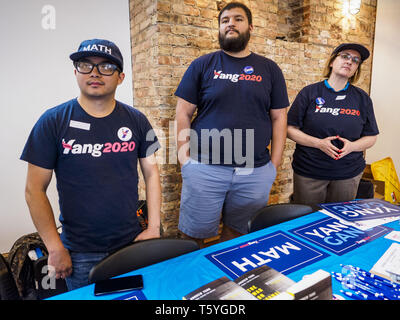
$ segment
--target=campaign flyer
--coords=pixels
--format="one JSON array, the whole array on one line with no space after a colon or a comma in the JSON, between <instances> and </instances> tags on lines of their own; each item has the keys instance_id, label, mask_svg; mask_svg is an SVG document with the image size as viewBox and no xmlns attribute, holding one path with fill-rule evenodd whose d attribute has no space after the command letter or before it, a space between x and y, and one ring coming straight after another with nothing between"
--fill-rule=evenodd
<instances>
[{"instance_id":1,"label":"campaign flyer","mask_svg":"<svg viewBox=\"0 0 400 320\"><path fill-rule=\"evenodd\" d=\"M183 297L183 300L256 300L256 298L243 288L234 282L230 280L226 277L222 277L218 279L209 283L191 292Z\"/></svg>"},{"instance_id":2,"label":"campaign flyer","mask_svg":"<svg viewBox=\"0 0 400 320\"><path fill-rule=\"evenodd\" d=\"M274 269L268 266L264 265L262 266L247 272L235 280L235 284L236 283L245 289L259 300L269 300L283 292L295 283L295 282L286 276Z\"/></svg>"}]
</instances>

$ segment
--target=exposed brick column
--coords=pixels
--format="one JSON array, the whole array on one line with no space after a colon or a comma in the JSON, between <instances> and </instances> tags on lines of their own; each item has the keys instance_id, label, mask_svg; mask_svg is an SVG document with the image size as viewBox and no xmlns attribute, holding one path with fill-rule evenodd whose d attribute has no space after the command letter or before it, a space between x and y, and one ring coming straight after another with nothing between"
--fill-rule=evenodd
<instances>
[{"instance_id":1,"label":"exposed brick column","mask_svg":"<svg viewBox=\"0 0 400 320\"><path fill-rule=\"evenodd\" d=\"M162 222L165 235L173 235L176 231L179 207L180 184L181 180L176 161L173 160L175 152L170 150L173 139L173 130L170 130L170 122L174 119L175 111L175 101L173 94L176 87L176 80L174 80L175 68L182 66L179 57L172 57L172 47L169 43L175 43L176 39L170 39L171 27L159 23L159 13L170 9L171 3L154 0L130 0L130 6L132 57L134 100L133 106L146 115L156 132L162 147L156 154L161 177L162 193ZM140 176L139 195L141 199L145 199L143 180ZM171 155L172 161L168 161Z\"/></svg>"}]
</instances>

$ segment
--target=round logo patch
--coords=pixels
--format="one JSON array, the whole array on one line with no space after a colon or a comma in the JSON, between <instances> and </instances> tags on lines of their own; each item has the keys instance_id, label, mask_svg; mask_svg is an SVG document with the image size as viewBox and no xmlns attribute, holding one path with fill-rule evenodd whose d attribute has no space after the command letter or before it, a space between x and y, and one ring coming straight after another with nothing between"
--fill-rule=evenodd
<instances>
[{"instance_id":1,"label":"round logo patch","mask_svg":"<svg viewBox=\"0 0 400 320\"><path fill-rule=\"evenodd\" d=\"M118 137L121 141L129 141L132 137L132 132L129 128L125 127L121 127L118 131L117 133Z\"/></svg>"},{"instance_id":2,"label":"round logo patch","mask_svg":"<svg viewBox=\"0 0 400 320\"><path fill-rule=\"evenodd\" d=\"M317 105L321 105L325 104L325 100L321 97L317 97L319 98L316 98L316 103Z\"/></svg>"},{"instance_id":3,"label":"round logo patch","mask_svg":"<svg viewBox=\"0 0 400 320\"><path fill-rule=\"evenodd\" d=\"M251 66L246 66L245 68L244 66L244 70L243 68L244 73L248 74L252 74L254 72L254 68Z\"/></svg>"}]
</instances>

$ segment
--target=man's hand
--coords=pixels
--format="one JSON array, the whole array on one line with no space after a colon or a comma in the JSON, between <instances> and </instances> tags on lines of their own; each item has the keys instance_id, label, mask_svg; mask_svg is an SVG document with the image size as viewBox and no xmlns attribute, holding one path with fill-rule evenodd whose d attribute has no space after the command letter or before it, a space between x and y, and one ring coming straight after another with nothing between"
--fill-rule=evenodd
<instances>
[{"instance_id":1,"label":"man's hand","mask_svg":"<svg viewBox=\"0 0 400 320\"><path fill-rule=\"evenodd\" d=\"M160 238L160 231L161 201L161 190L160 177L157 164L154 155L147 156L149 157L139 159L141 170L142 171L146 187L146 195L148 218L148 228L142 232L136 237L134 241L144 240L154 238Z\"/></svg>"},{"instance_id":2,"label":"man's hand","mask_svg":"<svg viewBox=\"0 0 400 320\"><path fill-rule=\"evenodd\" d=\"M134 242L137 241L151 239L156 238L160 238L160 228L155 227L151 228L149 227L140 233L134 240Z\"/></svg>"},{"instance_id":3,"label":"man's hand","mask_svg":"<svg viewBox=\"0 0 400 320\"><path fill-rule=\"evenodd\" d=\"M177 101L175 122L176 128L176 143L178 156L178 160L181 168L189 159L190 135L190 126L192 117L195 111L197 106L179 97Z\"/></svg>"},{"instance_id":4,"label":"man's hand","mask_svg":"<svg viewBox=\"0 0 400 320\"><path fill-rule=\"evenodd\" d=\"M287 108L283 108L281 109L271 109L270 112L271 121L272 129L271 152L271 161L277 170L281 163L287 135Z\"/></svg>"},{"instance_id":5,"label":"man's hand","mask_svg":"<svg viewBox=\"0 0 400 320\"><path fill-rule=\"evenodd\" d=\"M72 272L72 262L68 251L62 244L55 222L53 211L46 193L47 188L51 180L52 174L52 170L39 167L29 163L27 177L25 192L26 199L32 219L49 253L48 259L49 275L53 276L55 275L57 279L69 276Z\"/></svg>"},{"instance_id":6,"label":"man's hand","mask_svg":"<svg viewBox=\"0 0 400 320\"><path fill-rule=\"evenodd\" d=\"M61 278L64 279L69 276L72 272L72 263L70 255L67 249L63 248L53 251L49 252L48 260L49 276L51 277L55 275L57 279Z\"/></svg>"}]
</instances>

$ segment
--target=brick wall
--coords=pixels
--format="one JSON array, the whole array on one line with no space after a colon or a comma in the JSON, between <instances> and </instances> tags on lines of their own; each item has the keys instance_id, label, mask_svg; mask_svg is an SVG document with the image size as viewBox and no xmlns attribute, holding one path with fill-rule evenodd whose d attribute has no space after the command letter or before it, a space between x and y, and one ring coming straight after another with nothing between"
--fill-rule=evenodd
<instances>
[{"instance_id":1,"label":"brick wall","mask_svg":"<svg viewBox=\"0 0 400 320\"><path fill-rule=\"evenodd\" d=\"M309 26L310 8L310 0L289 0L285 1L278 1L278 34L277 36L281 39L286 39L290 41L301 41L303 34L304 36L303 30Z\"/></svg>"},{"instance_id":2,"label":"brick wall","mask_svg":"<svg viewBox=\"0 0 400 320\"><path fill-rule=\"evenodd\" d=\"M162 148L157 154L162 184L162 217L163 227L167 236L176 234L179 211L181 180L179 167L176 163L176 153L174 141L173 122L175 114L176 98L173 94L189 64L196 58L202 55L219 49L217 37L218 31L218 8L223 6L228 1L194 0L130 0L134 101L134 106L144 112L157 132ZM321 75L324 64L334 47L343 42L358 42L364 44L372 51L373 46L376 6L376 0L363 0L360 12L355 16L344 16L343 11L343 0L289 0L285 1L271 0L248 0L243 2L252 10L254 29L250 43L251 50L272 59L281 67L286 80L290 102L292 102L299 90L305 86L322 79ZM292 191L292 176L291 161L295 143L287 139L282 166L278 170L278 175L271 191L270 203L278 203L287 202ZM358 85L369 93L371 77L371 59L361 67L364 75ZM143 182L140 182L140 196L144 199Z\"/></svg>"}]
</instances>

